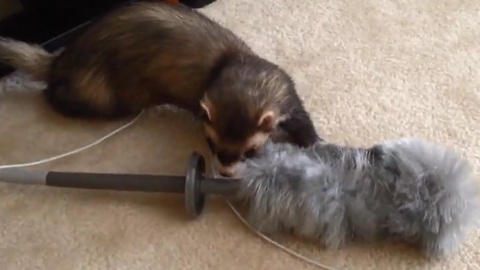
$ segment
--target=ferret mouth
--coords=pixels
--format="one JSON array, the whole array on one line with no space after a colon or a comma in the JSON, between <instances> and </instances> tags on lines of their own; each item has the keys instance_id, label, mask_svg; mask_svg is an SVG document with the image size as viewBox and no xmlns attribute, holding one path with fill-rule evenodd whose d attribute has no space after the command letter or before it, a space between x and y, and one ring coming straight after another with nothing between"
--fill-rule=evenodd
<instances>
[{"instance_id":1,"label":"ferret mouth","mask_svg":"<svg viewBox=\"0 0 480 270\"><path fill-rule=\"evenodd\" d=\"M213 159L214 165L214 170L221 176L231 178L229 177L234 177L238 174L238 170L241 166L242 162L235 162L228 165L222 164L219 160L217 156L214 156L214 161Z\"/></svg>"},{"instance_id":2,"label":"ferret mouth","mask_svg":"<svg viewBox=\"0 0 480 270\"><path fill-rule=\"evenodd\" d=\"M211 139L207 137L206 140L209 149L213 156L214 160L213 159L215 170L223 177L235 177L238 173L239 168L243 167L243 163L249 159L253 158L260 152L256 149L252 149L248 151L243 155L234 158L233 154L227 155L224 153L217 151L215 145Z\"/></svg>"}]
</instances>

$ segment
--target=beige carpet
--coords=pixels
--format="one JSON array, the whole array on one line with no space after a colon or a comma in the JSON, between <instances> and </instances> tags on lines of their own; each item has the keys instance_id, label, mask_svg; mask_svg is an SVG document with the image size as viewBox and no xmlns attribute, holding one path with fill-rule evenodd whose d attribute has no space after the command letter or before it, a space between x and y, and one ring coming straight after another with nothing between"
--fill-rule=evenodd
<instances>
[{"instance_id":1,"label":"beige carpet","mask_svg":"<svg viewBox=\"0 0 480 270\"><path fill-rule=\"evenodd\" d=\"M261 54L285 67L292 74L321 134L330 141L355 145L369 145L379 140L409 135L416 135L452 146L471 160L478 174L480 163L480 5L477 0L432 0L428 1L400 0L340 0L332 1L310 0L219 0L204 11L242 36ZM124 269L128 270L165 269L315 269L315 267L287 254L258 237L246 228L221 200L209 199L205 214L197 221L186 221L182 196L146 194L123 194L111 192L95 192L0 184L0 266L2 270L39 269ZM151 111L132 127L88 151L66 159L35 167L41 169L105 172L182 173L186 159L194 149L205 152L206 148L196 128L182 116L170 112ZM39 98L38 86L20 77L10 77L0 85L2 92L0 103L0 165L33 161L61 153L88 144L124 123L92 123L64 119L53 113ZM480 269L480 239L478 233L473 233L468 241L456 254L442 261L428 263L408 246L392 243L350 244L338 251L325 251L321 247L290 239L277 240L301 254L339 269Z\"/></svg>"}]
</instances>

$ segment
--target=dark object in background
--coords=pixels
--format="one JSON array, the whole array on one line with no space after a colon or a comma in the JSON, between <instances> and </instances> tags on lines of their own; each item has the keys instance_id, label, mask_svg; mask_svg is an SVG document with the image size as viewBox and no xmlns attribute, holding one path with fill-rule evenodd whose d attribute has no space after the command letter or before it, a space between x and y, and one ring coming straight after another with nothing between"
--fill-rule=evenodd
<instances>
[{"instance_id":1,"label":"dark object in background","mask_svg":"<svg viewBox=\"0 0 480 270\"><path fill-rule=\"evenodd\" d=\"M137 1L131 0L19 0L23 7L22 11L6 18L0 21L0 36L7 37L27 42L40 44L45 47L48 51L54 51L63 46L70 36L76 33L92 19L111 9L123 4ZM179 2L193 8L201 8L217 0L180 0ZM0 65L0 78L7 75L13 71L13 69Z\"/></svg>"},{"instance_id":2,"label":"dark object in background","mask_svg":"<svg viewBox=\"0 0 480 270\"><path fill-rule=\"evenodd\" d=\"M201 8L208 5L209 4L217 0L180 0L180 4L181 3L185 5L189 6L193 8Z\"/></svg>"}]
</instances>

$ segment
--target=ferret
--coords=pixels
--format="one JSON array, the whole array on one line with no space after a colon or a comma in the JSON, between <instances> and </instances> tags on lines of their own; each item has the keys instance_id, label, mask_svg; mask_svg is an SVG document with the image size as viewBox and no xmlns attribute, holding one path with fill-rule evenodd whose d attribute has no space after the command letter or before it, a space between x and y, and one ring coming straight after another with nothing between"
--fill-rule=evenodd
<instances>
[{"instance_id":1,"label":"ferret","mask_svg":"<svg viewBox=\"0 0 480 270\"><path fill-rule=\"evenodd\" d=\"M65 116L77 118L116 119L139 113L146 108L168 104L191 112L202 122L209 147L214 155L217 167L223 176L232 176L238 163L254 155L270 136L279 130L287 134L291 143L303 147L310 146L320 139L310 117L297 93L292 78L279 66L259 56L240 38L232 32L196 10L180 4L175 5L159 2L132 3L114 9L91 23L75 37L58 53L50 53L39 45L6 38L0 38L0 62L29 74L32 79L47 82L43 94L47 103L56 111Z\"/></svg>"}]
</instances>

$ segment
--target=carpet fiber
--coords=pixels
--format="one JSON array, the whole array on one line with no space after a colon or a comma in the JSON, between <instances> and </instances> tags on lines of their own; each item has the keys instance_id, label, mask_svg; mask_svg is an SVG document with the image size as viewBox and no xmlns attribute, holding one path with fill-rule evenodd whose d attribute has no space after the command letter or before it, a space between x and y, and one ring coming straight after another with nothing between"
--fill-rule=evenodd
<instances>
[{"instance_id":1,"label":"carpet fiber","mask_svg":"<svg viewBox=\"0 0 480 270\"><path fill-rule=\"evenodd\" d=\"M330 1L308 0L219 0L202 11L239 34L260 54L282 66L291 73L320 133L329 141L357 146L366 146L383 139L415 135L451 146L470 159L478 176L480 161L480 7L476 0L437 0L425 1L403 0L344 0ZM315 269L315 267L287 254L258 237L242 224L223 201L213 198L208 200L204 216L193 222L186 219L182 197L174 195L82 191L0 184L0 267L5 270L34 269L156 269ZM186 116L167 110L148 111L135 125L92 149L71 157L30 168L97 172L183 174L186 160L193 150L207 153L198 129ZM0 118L0 164L30 162L62 153L86 145L126 122L90 122L65 119L51 111L42 101L38 90L41 85L29 81L19 73L1 81ZM480 269L480 236L475 231L458 252L441 261L427 262L414 250L405 245L389 241L378 243L352 243L337 251L327 251L316 245L285 237L276 240L307 257L339 269Z\"/></svg>"}]
</instances>

